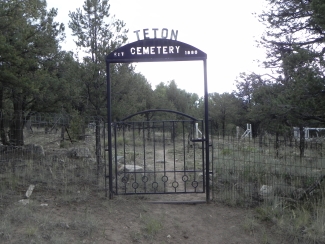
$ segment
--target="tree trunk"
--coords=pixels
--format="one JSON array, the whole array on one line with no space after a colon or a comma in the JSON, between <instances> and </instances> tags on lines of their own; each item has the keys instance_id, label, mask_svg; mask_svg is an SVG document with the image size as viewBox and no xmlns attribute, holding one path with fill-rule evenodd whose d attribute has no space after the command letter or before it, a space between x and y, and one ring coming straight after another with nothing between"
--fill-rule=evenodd
<instances>
[{"instance_id":1,"label":"tree trunk","mask_svg":"<svg viewBox=\"0 0 325 244\"><path fill-rule=\"evenodd\" d=\"M5 117L3 111L3 96L4 90L3 92L3 87L1 87L0 94L0 135L1 141L3 145L8 145L9 143L5 130Z\"/></svg>"},{"instance_id":2,"label":"tree trunk","mask_svg":"<svg viewBox=\"0 0 325 244\"><path fill-rule=\"evenodd\" d=\"M279 156L279 132L276 132L275 145L276 154L276 158L280 157Z\"/></svg>"},{"instance_id":3,"label":"tree trunk","mask_svg":"<svg viewBox=\"0 0 325 244\"><path fill-rule=\"evenodd\" d=\"M61 126L61 142L64 142L65 138L64 136L65 132L65 126Z\"/></svg>"},{"instance_id":4,"label":"tree trunk","mask_svg":"<svg viewBox=\"0 0 325 244\"><path fill-rule=\"evenodd\" d=\"M256 138L258 135L258 131L260 122L251 122L251 134L252 138Z\"/></svg>"},{"instance_id":5,"label":"tree trunk","mask_svg":"<svg viewBox=\"0 0 325 244\"><path fill-rule=\"evenodd\" d=\"M262 148L263 146L263 140L264 130L262 129L260 129L258 134L259 142L259 147Z\"/></svg>"},{"instance_id":6,"label":"tree trunk","mask_svg":"<svg viewBox=\"0 0 325 244\"><path fill-rule=\"evenodd\" d=\"M226 122L225 116L222 116L221 120L222 134L222 135L223 140L225 138L225 134Z\"/></svg>"},{"instance_id":7,"label":"tree trunk","mask_svg":"<svg viewBox=\"0 0 325 244\"><path fill-rule=\"evenodd\" d=\"M305 132L303 127L301 126L299 127L300 133L300 144L299 142L300 156L301 158L304 157L305 141Z\"/></svg>"},{"instance_id":8,"label":"tree trunk","mask_svg":"<svg viewBox=\"0 0 325 244\"><path fill-rule=\"evenodd\" d=\"M14 103L13 101L14 110L13 117L10 126L9 136L10 140L10 145L17 146L23 146L24 144L23 130L24 124L23 114L22 107L22 100L20 96L21 95L18 95L14 96Z\"/></svg>"},{"instance_id":9,"label":"tree trunk","mask_svg":"<svg viewBox=\"0 0 325 244\"><path fill-rule=\"evenodd\" d=\"M177 135L176 132L176 127L175 129L176 125L175 122L172 122L171 127L171 138L174 143Z\"/></svg>"},{"instance_id":10,"label":"tree trunk","mask_svg":"<svg viewBox=\"0 0 325 244\"><path fill-rule=\"evenodd\" d=\"M99 117L97 115L95 123L96 125L95 133L96 141L96 153L97 171L97 179L99 179L99 175L101 166L101 137L100 122L101 122Z\"/></svg>"},{"instance_id":11,"label":"tree trunk","mask_svg":"<svg viewBox=\"0 0 325 244\"><path fill-rule=\"evenodd\" d=\"M0 114L1 112L0 125L0 133L1 141L3 145L9 145L9 142L6 135L5 128L5 121L4 123L5 118L3 113L1 110Z\"/></svg>"},{"instance_id":12,"label":"tree trunk","mask_svg":"<svg viewBox=\"0 0 325 244\"><path fill-rule=\"evenodd\" d=\"M147 139L150 140L151 138L151 134L150 123L149 120L150 122L150 118L149 115L151 114L147 113L145 115L147 123ZM140 129L140 126L139 127Z\"/></svg>"}]
</instances>

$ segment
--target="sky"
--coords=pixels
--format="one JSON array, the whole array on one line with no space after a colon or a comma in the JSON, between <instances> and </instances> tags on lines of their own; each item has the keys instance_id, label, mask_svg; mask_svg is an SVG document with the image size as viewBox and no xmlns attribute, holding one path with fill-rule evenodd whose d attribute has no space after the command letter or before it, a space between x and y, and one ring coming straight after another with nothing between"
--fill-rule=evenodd
<instances>
[{"instance_id":1,"label":"sky","mask_svg":"<svg viewBox=\"0 0 325 244\"><path fill-rule=\"evenodd\" d=\"M265 56L265 50L256 47L256 40L259 40L263 32L263 26L252 13L260 13L265 7L264 0L234 0L230 1L192 0L166 0L162 1L148 0L110 0L110 13L117 19L123 20L129 30L128 37L128 44L138 40L135 31L146 29L157 28L161 30L166 27L169 31L178 31L177 40L193 46L201 50L207 54L207 76L209 93L217 92L218 93L231 92L236 89L235 81L241 72L251 73L249 72L263 73L263 70L255 60L263 60ZM203 96L204 92L203 61L185 61L179 62L134 63L136 70L145 76L154 89L157 84L174 80L180 89ZM48 8L58 8L58 14L56 21L65 23L67 39L62 45L64 50L77 51L68 24L69 20L68 13L82 7L84 0L47 0ZM143 39L142 34L139 39Z\"/></svg>"}]
</instances>

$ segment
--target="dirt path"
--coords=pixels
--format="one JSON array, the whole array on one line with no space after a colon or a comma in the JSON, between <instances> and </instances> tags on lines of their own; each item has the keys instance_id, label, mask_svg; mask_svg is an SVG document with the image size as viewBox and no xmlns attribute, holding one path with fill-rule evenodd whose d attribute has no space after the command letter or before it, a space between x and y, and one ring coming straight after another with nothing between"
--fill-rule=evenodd
<instances>
[{"instance_id":1,"label":"dirt path","mask_svg":"<svg viewBox=\"0 0 325 244\"><path fill-rule=\"evenodd\" d=\"M29 205L18 204L19 196L4 199L0 198L0 204L2 208L0 212L0 243L95 243L99 244L114 243L170 243L209 244L213 243L222 244L269 244L292 243L286 236L277 234L276 229L268 222L261 222L255 215L255 210L230 207L218 203L202 204L154 204L148 202L158 200L153 196L115 196L113 200L109 200L103 196L101 192L95 192L82 196L83 192L70 194L65 196L61 193L54 195L49 192L39 191L35 188ZM173 200L174 195L168 196Z\"/></svg>"},{"instance_id":2,"label":"dirt path","mask_svg":"<svg viewBox=\"0 0 325 244\"><path fill-rule=\"evenodd\" d=\"M175 192L189 192L202 191L203 183L203 178L199 176L198 177L199 173L193 173L185 172L190 169L184 169L185 167L183 160L178 158L173 158L168 152L164 154L164 150L160 149L155 152L156 159L156 169L167 172L166 174L168 178L168 191ZM197 184L196 191L192 185L193 181L197 181L193 184ZM175 171L182 171L180 172L174 172ZM199 171L196 167L196 171ZM187 181L186 185L184 181Z\"/></svg>"},{"instance_id":3,"label":"dirt path","mask_svg":"<svg viewBox=\"0 0 325 244\"><path fill-rule=\"evenodd\" d=\"M110 201L106 201L99 204L88 204L85 206L78 206L76 210L69 214L75 214L82 213L86 207L91 214L98 220L98 224L102 229L93 237L84 239L83 243L189 243L193 243L247 244L259 244L263 243L274 244L285 243L280 236L276 235L271 226L257 220L254 216L254 211L245 209L234 208L212 203L213 204L153 204L147 203L148 198L130 200L124 197ZM68 209L60 208L59 212L66 213Z\"/></svg>"}]
</instances>

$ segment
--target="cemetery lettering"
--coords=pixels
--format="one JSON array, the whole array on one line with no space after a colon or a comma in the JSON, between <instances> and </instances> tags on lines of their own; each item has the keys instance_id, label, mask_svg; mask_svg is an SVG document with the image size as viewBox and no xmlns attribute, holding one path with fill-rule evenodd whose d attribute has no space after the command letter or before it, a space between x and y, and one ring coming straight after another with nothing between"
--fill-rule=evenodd
<instances>
[{"instance_id":1,"label":"cemetery lettering","mask_svg":"<svg viewBox=\"0 0 325 244\"><path fill-rule=\"evenodd\" d=\"M153 55L158 54L168 54L179 53L180 46L152 46L148 47L131 47L130 50L131 54L134 55L142 55L149 54Z\"/></svg>"}]
</instances>

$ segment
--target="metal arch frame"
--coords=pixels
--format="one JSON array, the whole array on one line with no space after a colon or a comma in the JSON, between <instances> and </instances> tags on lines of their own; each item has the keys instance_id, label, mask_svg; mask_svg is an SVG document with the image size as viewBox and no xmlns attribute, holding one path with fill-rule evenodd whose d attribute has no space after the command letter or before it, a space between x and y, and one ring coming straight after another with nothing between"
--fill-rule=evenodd
<instances>
[{"instance_id":1,"label":"metal arch frame","mask_svg":"<svg viewBox=\"0 0 325 244\"><path fill-rule=\"evenodd\" d=\"M207 54L193 46L179 41L166 39L143 39L123 46L110 53L106 58L107 82L107 112L108 128L112 124L111 107L111 92L110 69L110 63L122 63L145 62L155 62L178 61L192 61L199 60L203 61L204 77L204 106L205 146L205 152L206 170L205 174L206 180L206 202L210 202L210 180L209 157L209 138L208 97L207 74ZM108 156L109 164L109 199L112 199L114 194L113 190L112 145L112 136L111 129L108 129L108 144L109 158ZM107 195L106 171L105 173L105 183L106 197ZM139 50L134 47L139 47L140 53L134 53ZM146 53L140 52L144 50L144 46L146 49ZM149 48L153 47L153 49Z\"/></svg>"},{"instance_id":2,"label":"metal arch frame","mask_svg":"<svg viewBox=\"0 0 325 244\"><path fill-rule=\"evenodd\" d=\"M153 112L165 112L174 113L180 115L181 115L190 119L194 121L198 120L198 119L191 116L178 111L171 110L165 109L154 109L150 110L146 110L133 114L122 119L120 120L123 121L127 120L137 115Z\"/></svg>"}]
</instances>

